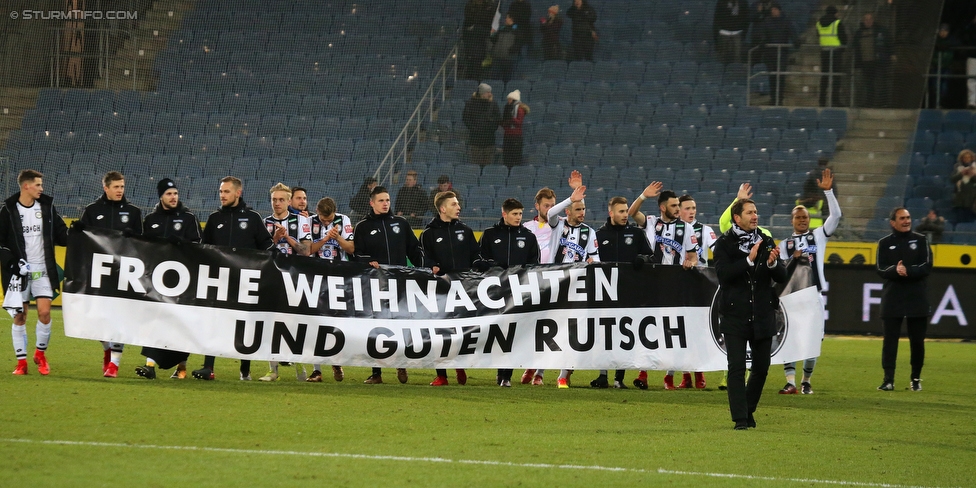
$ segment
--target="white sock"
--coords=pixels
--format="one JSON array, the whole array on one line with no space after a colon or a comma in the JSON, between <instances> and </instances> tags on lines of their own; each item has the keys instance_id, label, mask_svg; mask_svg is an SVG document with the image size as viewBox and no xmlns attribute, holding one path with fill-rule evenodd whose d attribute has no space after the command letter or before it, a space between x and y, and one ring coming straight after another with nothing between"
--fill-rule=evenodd
<instances>
[{"instance_id":1,"label":"white sock","mask_svg":"<svg viewBox=\"0 0 976 488\"><path fill-rule=\"evenodd\" d=\"M49 344L51 333L51 323L43 324L38 320L36 324L36 348L41 351L46 351Z\"/></svg>"},{"instance_id":2,"label":"white sock","mask_svg":"<svg viewBox=\"0 0 976 488\"><path fill-rule=\"evenodd\" d=\"M545 369L537 369L535 373L535 376L542 377L544 376Z\"/></svg>"},{"instance_id":3,"label":"white sock","mask_svg":"<svg viewBox=\"0 0 976 488\"><path fill-rule=\"evenodd\" d=\"M666 373L667 376L674 376L675 372L675 370L668 370Z\"/></svg>"},{"instance_id":4,"label":"white sock","mask_svg":"<svg viewBox=\"0 0 976 488\"><path fill-rule=\"evenodd\" d=\"M110 350L111 347L111 343L106 341L101 341L101 343L103 346L103 350L106 351Z\"/></svg>"},{"instance_id":5,"label":"white sock","mask_svg":"<svg viewBox=\"0 0 976 488\"><path fill-rule=\"evenodd\" d=\"M12 325L11 332L16 358L19 360L25 360L27 356L27 338L26 325Z\"/></svg>"},{"instance_id":6,"label":"white sock","mask_svg":"<svg viewBox=\"0 0 976 488\"><path fill-rule=\"evenodd\" d=\"M277 374L278 370L279 362L275 361L270 361L269 363L270 369L273 373Z\"/></svg>"},{"instance_id":7,"label":"white sock","mask_svg":"<svg viewBox=\"0 0 976 488\"><path fill-rule=\"evenodd\" d=\"M599 370L599 375L605 377L608 375L608 370L603 369L605 370Z\"/></svg>"},{"instance_id":8,"label":"white sock","mask_svg":"<svg viewBox=\"0 0 976 488\"><path fill-rule=\"evenodd\" d=\"M112 350L110 354L110 359L111 363L115 364L117 367L120 366L120 363L122 355L122 351L118 351Z\"/></svg>"},{"instance_id":9,"label":"white sock","mask_svg":"<svg viewBox=\"0 0 976 488\"><path fill-rule=\"evenodd\" d=\"M795 375L793 374L789 374L791 375L786 375L786 379L788 384L796 386L795 385Z\"/></svg>"},{"instance_id":10,"label":"white sock","mask_svg":"<svg viewBox=\"0 0 976 488\"><path fill-rule=\"evenodd\" d=\"M558 378L559 379L563 379L568 378L571 371L570 370L562 369L564 370L560 370L560 372Z\"/></svg>"},{"instance_id":11,"label":"white sock","mask_svg":"<svg viewBox=\"0 0 976 488\"><path fill-rule=\"evenodd\" d=\"M313 372L320 372L321 374L321 368L322 364L320 363L316 364L313 364Z\"/></svg>"}]
</instances>

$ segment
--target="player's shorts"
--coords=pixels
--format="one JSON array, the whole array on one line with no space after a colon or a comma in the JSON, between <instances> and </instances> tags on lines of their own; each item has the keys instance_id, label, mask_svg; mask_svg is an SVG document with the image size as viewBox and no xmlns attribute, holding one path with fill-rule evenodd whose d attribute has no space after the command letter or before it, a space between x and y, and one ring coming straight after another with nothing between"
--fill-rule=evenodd
<instances>
[{"instance_id":1,"label":"player's shorts","mask_svg":"<svg viewBox=\"0 0 976 488\"><path fill-rule=\"evenodd\" d=\"M27 280L27 286L24 287L24 302L26 302L39 298L53 299L54 294L52 285L48 276L45 272L38 276L28 276L24 278Z\"/></svg>"}]
</instances>

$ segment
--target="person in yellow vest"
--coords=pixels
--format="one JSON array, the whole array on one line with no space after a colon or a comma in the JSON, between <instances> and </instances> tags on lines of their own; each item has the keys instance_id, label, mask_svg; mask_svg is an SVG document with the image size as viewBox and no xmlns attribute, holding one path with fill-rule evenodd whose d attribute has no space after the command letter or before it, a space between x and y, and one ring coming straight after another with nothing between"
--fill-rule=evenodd
<instances>
[{"instance_id":1,"label":"person in yellow vest","mask_svg":"<svg viewBox=\"0 0 976 488\"><path fill-rule=\"evenodd\" d=\"M830 4L825 11L825 15L816 23L821 49L821 59L820 70L823 76L821 76L819 106L840 106L840 86L846 79L835 75L831 84L829 73L837 74L843 72L845 65L843 61L843 47L848 44L847 32L838 16L836 7ZM832 93L828 102L828 92Z\"/></svg>"}]
</instances>

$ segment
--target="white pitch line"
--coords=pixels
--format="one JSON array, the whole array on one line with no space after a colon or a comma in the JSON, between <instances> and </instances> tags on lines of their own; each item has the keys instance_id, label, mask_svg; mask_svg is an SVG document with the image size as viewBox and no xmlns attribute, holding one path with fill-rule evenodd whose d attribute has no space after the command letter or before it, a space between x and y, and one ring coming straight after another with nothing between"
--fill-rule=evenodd
<instances>
[{"instance_id":1,"label":"white pitch line","mask_svg":"<svg viewBox=\"0 0 976 488\"><path fill-rule=\"evenodd\" d=\"M201 446L174 446L85 441L20 439L0 438L0 442L9 443L137 449L185 450L219 453L319 457L377 460L382 461L396 461L478 465L539 469L566 469L646 474L651 473L676 476L691 476L783 482L809 483L863 487L892 488L935 488L910 485L833 480L786 478L734 474L679 471L660 469L655 471L636 468L615 467L591 465L575 465L536 463L519 463L499 461L454 459L435 457L418 457L406 456L294 451L290 450L272 450L225 448Z\"/></svg>"},{"instance_id":2,"label":"white pitch line","mask_svg":"<svg viewBox=\"0 0 976 488\"><path fill-rule=\"evenodd\" d=\"M658 469L657 472L661 474L708 477L757 480L765 481L807 483L850 486L888 488L926 488L926 487L915 485L907 485L883 483L864 482L833 480L826 480L795 478L782 478L762 476L717 473L695 472L669 470L663 469Z\"/></svg>"}]
</instances>

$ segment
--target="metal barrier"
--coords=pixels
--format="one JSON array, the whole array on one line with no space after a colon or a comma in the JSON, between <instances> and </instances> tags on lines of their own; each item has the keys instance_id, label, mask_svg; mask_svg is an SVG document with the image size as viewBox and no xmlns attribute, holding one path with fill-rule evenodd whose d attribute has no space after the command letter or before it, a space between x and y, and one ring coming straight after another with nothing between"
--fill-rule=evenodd
<instances>
[{"instance_id":1,"label":"metal barrier","mask_svg":"<svg viewBox=\"0 0 976 488\"><path fill-rule=\"evenodd\" d=\"M937 60L936 65L936 72L926 74L926 81L923 99L924 108L933 108L930 104L930 95L929 91L931 87L929 81L935 78L935 94L934 107L938 109L941 105L942 90L941 86L944 79L976 79L976 75L964 74L943 74L942 56L935 56ZM947 51L959 52L974 51L967 57L972 57L976 58L976 47L961 46L949 48Z\"/></svg>"},{"instance_id":2,"label":"metal barrier","mask_svg":"<svg viewBox=\"0 0 976 488\"><path fill-rule=\"evenodd\" d=\"M456 44L451 50L440 68L435 74L433 79L403 128L393 142L390 148L372 175L381 186L391 181L399 165L406 164L409 151L411 144L418 141L421 133L421 121L434 121L435 101L438 97L441 103L446 99L447 83L447 77L451 76L453 81L457 80L458 58L459 49Z\"/></svg>"},{"instance_id":3,"label":"metal barrier","mask_svg":"<svg viewBox=\"0 0 976 488\"><path fill-rule=\"evenodd\" d=\"M746 105L751 105L753 79L763 76L781 77L784 82L787 76L813 77L821 78L828 77L826 107L834 107L833 95L835 84L841 82L834 79L838 77L848 77L850 88L849 92L850 98L848 106L854 107L854 78L851 74L856 69L854 56L850 56L851 60L849 73L835 72L834 68L835 52L840 49L846 49L848 46L821 46L817 44L808 44L800 45L799 48L816 48L818 52L829 51L829 71L825 72L821 68L821 72L789 71L783 71L783 61L784 49L793 49L797 46L790 44L770 43L772 44L758 45L750 49L747 54L747 68L749 72L746 85ZM753 54L759 48L776 48L776 57L777 65L774 71L765 70L752 73L754 65ZM773 95L773 105L780 105L782 96L779 92L784 89L784 83L776 83L776 91Z\"/></svg>"}]
</instances>

